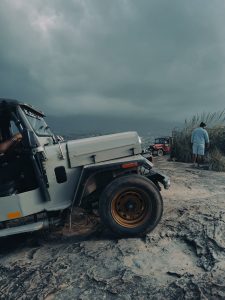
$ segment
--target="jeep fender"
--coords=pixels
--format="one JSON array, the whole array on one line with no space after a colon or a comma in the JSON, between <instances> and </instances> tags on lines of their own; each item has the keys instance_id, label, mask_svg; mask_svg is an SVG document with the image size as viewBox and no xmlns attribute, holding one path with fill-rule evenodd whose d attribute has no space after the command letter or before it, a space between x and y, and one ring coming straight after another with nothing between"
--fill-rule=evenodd
<instances>
[{"instance_id":1,"label":"jeep fender","mask_svg":"<svg viewBox=\"0 0 225 300\"><path fill-rule=\"evenodd\" d=\"M96 181L101 181L102 179L104 185L108 184L112 180L117 177L127 175L125 174L138 173L138 167L143 165L147 163L148 167L152 169L152 164L148 161L141 155L135 155L135 156L98 163L90 165L87 165L83 167L77 187L73 197L72 208L75 206L81 206L83 197L91 193L96 189L95 184L96 186Z\"/></svg>"}]
</instances>

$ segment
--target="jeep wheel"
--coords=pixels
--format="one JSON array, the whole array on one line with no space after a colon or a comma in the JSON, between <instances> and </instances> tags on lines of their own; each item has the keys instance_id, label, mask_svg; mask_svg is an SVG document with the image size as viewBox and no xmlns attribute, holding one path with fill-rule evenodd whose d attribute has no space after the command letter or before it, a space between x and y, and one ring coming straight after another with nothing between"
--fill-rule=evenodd
<instances>
[{"instance_id":1,"label":"jeep wheel","mask_svg":"<svg viewBox=\"0 0 225 300\"><path fill-rule=\"evenodd\" d=\"M99 210L101 219L103 223L119 236L132 236L143 235L153 230L160 220L163 212L163 204L161 196L155 185L148 179L139 175L128 175L116 179L109 184L102 193L99 203Z\"/></svg>"},{"instance_id":2,"label":"jeep wheel","mask_svg":"<svg viewBox=\"0 0 225 300\"><path fill-rule=\"evenodd\" d=\"M164 155L164 153L162 149L158 149L157 151L157 155L160 157Z\"/></svg>"}]
</instances>

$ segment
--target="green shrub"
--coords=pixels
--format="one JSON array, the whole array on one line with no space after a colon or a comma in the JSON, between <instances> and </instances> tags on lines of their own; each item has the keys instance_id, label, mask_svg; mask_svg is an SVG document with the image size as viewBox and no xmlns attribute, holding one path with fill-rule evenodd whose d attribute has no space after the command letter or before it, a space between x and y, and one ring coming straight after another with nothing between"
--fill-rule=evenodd
<instances>
[{"instance_id":1,"label":"green shrub","mask_svg":"<svg viewBox=\"0 0 225 300\"><path fill-rule=\"evenodd\" d=\"M211 151L209 165L209 169L211 170L220 172L225 171L225 157L219 150L215 148L215 149Z\"/></svg>"},{"instance_id":2,"label":"green shrub","mask_svg":"<svg viewBox=\"0 0 225 300\"><path fill-rule=\"evenodd\" d=\"M185 130L173 132L172 139L172 149L171 156L172 158L176 158L177 161L184 162L190 162L191 160L192 155L191 150L191 142L190 144L191 138L191 131L187 130L183 129Z\"/></svg>"}]
</instances>

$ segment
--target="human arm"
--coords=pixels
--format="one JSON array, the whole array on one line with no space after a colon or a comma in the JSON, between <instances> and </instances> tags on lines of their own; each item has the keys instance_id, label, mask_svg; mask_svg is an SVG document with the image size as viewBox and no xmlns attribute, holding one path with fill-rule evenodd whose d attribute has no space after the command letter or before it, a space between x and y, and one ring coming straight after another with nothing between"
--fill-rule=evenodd
<instances>
[{"instance_id":1,"label":"human arm","mask_svg":"<svg viewBox=\"0 0 225 300\"><path fill-rule=\"evenodd\" d=\"M7 141L0 143L0 153L6 153L8 150L10 148L16 143L21 141L22 139L22 135L19 133L16 134L12 136L12 138L7 140Z\"/></svg>"},{"instance_id":2,"label":"human arm","mask_svg":"<svg viewBox=\"0 0 225 300\"><path fill-rule=\"evenodd\" d=\"M194 131L192 131L191 138L191 144L193 144Z\"/></svg>"},{"instance_id":3,"label":"human arm","mask_svg":"<svg viewBox=\"0 0 225 300\"><path fill-rule=\"evenodd\" d=\"M206 148L208 149L209 147L209 136L207 131L205 129L204 131L204 135Z\"/></svg>"}]
</instances>

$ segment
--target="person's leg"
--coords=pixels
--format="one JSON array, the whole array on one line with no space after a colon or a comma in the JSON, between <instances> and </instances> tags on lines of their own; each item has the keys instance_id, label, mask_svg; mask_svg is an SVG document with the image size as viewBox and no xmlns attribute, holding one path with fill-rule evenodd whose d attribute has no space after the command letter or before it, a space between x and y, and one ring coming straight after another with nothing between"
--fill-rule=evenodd
<instances>
[{"instance_id":1,"label":"person's leg","mask_svg":"<svg viewBox=\"0 0 225 300\"><path fill-rule=\"evenodd\" d=\"M197 155L197 159L196 160L198 168L199 166L200 168L200 159L201 161L200 155Z\"/></svg>"},{"instance_id":2,"label":"person's leg","mask_svg":"<svg viewBox=\"0 0 225 300\"><path fill-rule=\"evenodd\" d=\"M197 154L197 145L195 144L193 144L192 149L192 154L193 152L192 157L192 161L194 165L195 166L196 166Z\"/></svg>"},{"instance_id":3,"label":"person's leg","mask_svg":"<svg viewBox=\"0 0 225 300\"><path fill-rule=\"evenodd\" d=\"M204 155L200 155L199 158L200 156L199 164L203 164L204 162Z\"/></svg>"},{"instance_id":4,"label":"person's leg","mask_svg":"<svg viewBox=\"0 0 225 300\"><path fill-rule=\"evenodd\" d=\"M192 158L193 156L193 160L192 160L195 165L197 159L197 155L195 154L193 154Z\"/></svg>"},{"instance_id":5,"label":"person's leg","mask_svg":"<svg viewBox=\"0 0 225 300\"><path fill-rule=\"evenodd\" d=\"M203 144L202 144L198 145L197 153L198 153L197 161L199 167L203 162L203 160L205 149L205 148Z\"/></svg>"}]
</instances>

